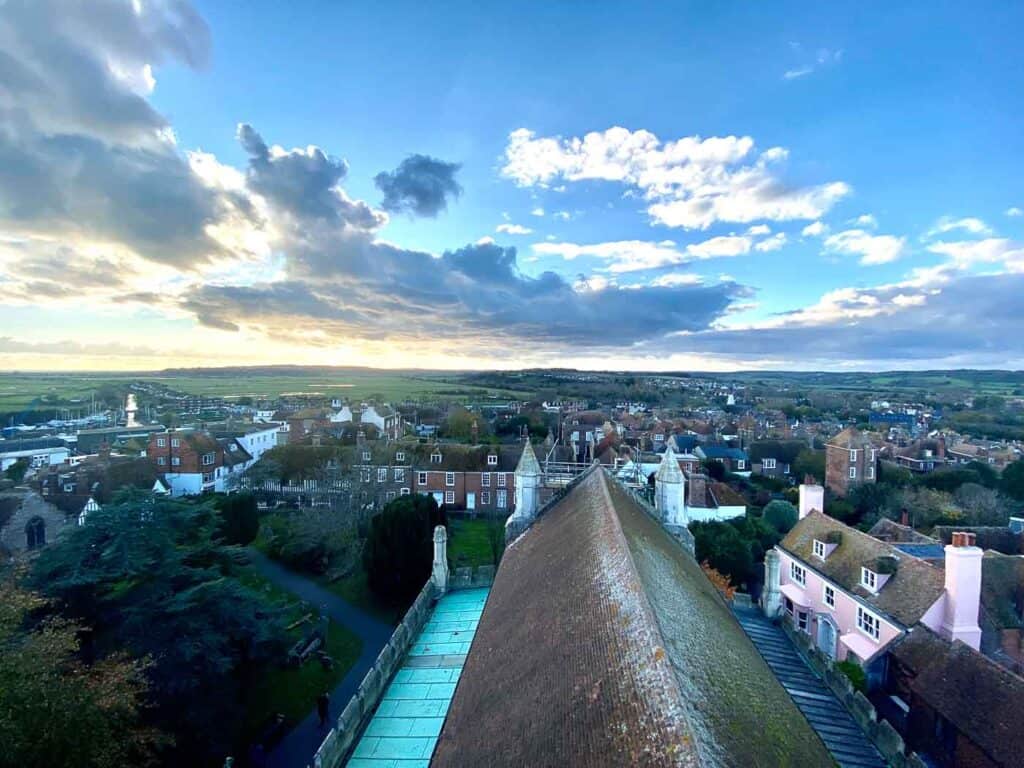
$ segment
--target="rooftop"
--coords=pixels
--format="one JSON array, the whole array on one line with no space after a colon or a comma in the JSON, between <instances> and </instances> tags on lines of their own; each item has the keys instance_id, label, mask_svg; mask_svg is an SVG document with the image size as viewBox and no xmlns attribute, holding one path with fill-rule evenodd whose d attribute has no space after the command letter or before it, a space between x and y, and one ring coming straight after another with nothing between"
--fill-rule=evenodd
<instances>
[{"instance_id":1,"label":"rooftop","mask_svg":"<svg viewBox=\"0 0 1024 768\"><path fill-rule=\"evenodd\" d=\"M692 558L627 492L600 469L591 469L571 491L507 548L433 759L431 766L670 766L831 765L831 758Z\"/></svg>"}]
</instances>

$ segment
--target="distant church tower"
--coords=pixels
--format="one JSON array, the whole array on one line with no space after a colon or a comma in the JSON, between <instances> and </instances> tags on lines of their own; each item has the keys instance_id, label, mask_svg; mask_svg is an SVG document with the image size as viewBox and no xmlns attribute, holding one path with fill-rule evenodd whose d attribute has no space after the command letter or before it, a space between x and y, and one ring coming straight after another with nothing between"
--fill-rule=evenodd
<instances>
[{"instance_id":1,"label":"distant church tower","mask_svg":"<svg viewBox=\"0 0 1024 768\"><path fill-rule=\"evenodd\" d=\"M531 444L527 440L515 471L515 501L514 516L531 521L536 514L539 507L540 467Z\"/></svg>"},{"instance_id":2,"label":"distant church tower","mask_svg":"<svg viewBox=\"0 0 1024 768\"><path fill-rule=\"evenodd\" d=\"M661 515L663 521L670 524L686 525L685 496L685 480L674 452L670 446L666 449L655 477L655 508Z\"/></svg>"}]
</instances>

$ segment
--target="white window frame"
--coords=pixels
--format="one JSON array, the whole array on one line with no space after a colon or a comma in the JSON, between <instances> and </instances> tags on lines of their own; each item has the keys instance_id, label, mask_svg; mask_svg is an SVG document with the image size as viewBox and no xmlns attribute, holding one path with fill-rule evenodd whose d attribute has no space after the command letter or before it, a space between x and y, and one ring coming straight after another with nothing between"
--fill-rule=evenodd
<instances>
[{"instance_id":1,"label":"white window frame","mask_svg":"<svg viewBox=\"0 0 1024 768\"><path fill-rule=\"evenodd\" d=\"M215 464L215 454L213 452L202 455L202 462L203 466L211 466Z\"/></svg>"},{"instance_id":2,"label":"white window frame","mask_svg":"<svg viewBox=\"0 0 1024 768\"><path fill-rule=\"evenodd\" d=\"M741 459L737 459L737 470L741 471L745 470L745 464L746 464L745 460Z\"/></svg>"},{"instance_id":3,"label":"white window frame","mask_svg":"<svg viewBox=\"0 0 1024 768\"><path fill-rule=\"evenodd\" d=\"M445 504L449 505L454 504L455 500L455 492L450 490L445 492Z\"/></svg>"},{"instance_id":4,"label":"white window frame","mask_svg":"<svg viewBox=\"0 0 1024 768\"><path fill-rule=\"evenodd\" d=\"M428 485L428 473L424 471L421 471L416 474L418 474L417 481L419 485Z\"/></svg>"},{"instance_id":5,"label":"white window frame","mask_svg":"<svg viewBox=\"0 0 1024 768\"><path fill-rule=\"evenodd\" d=\"M790 579L801 586L806 586L806 569L795 562L791 561L790 568Z\"/></svg>"},{"instance_id":6,"label":"white window frame","mask_svg":"<svg viewBox=\"0 0 1024 768\"><path fill-rule=\"evenodd\" d=\"M404 487L400 489L400 495L404 496L412 494L411 493L410 488L406 487Z\"/></svg>"},{"instance_id":7,"label":"white window frame","mask_svg":"<svg viewBox=\"0 0 1024 768\"><path fill-rule=\"evenodd\" d=\"M179 456L175 456L171 457L171 465L174 466L180 466L181 462L181 460Z\"/></svg>"},{"instance_id":8,"label":"white window frame","mask_svg":"<svg viewBox=\"0 0 1024 768\"><path fill-rule=\"evenodd\" d=\"M490 473L486 472L481 473L481 487L485 487L489 488L491 484L490 482L491 478Z\"/></svg>"},{"instance_id":9,"label":"white window frame","mask_svg":"<svg viewBox=\"0 0 1024 768\"><path fill-rule=\"evenodd\" d=\"M362 461L367 462L371 460L371 452L369 451L363 451L362 454Z\"/></svg>"},{"instance_id":10,"label":"white window frame","mask_svg":"<svg viewBox=\"0 0 1024 768\"><path fill-rule=\"evenodd\" d=\"M365 468L360 471L360 481L364 483L370 483L370 470L367 468Z\"/></svg>"},{"instance_id":11,"label":"white window frame","mask_svg":"<svg viewBox=\"0 0 1024 768\"><path fill-rule=\"evenodd\" d=\"M813 541L813 552L814 556L822 560L826 558L827 549L826 542L815 539Z\"/></svg>"},{"instance_id":12,"label":"white window frame","mask_svg":"<svg viewBox=\"0 0 1024 768\"><path fill-rule=\"evenodd\" d=\"M764 458L762 462L763 469L777 469L777 460L773 458Z\"/></svg>"},{"instance_id":13,"label":"white window frame","mask_svg":"<svg viewBox=\"0 0 1024 768\"><path fill-rule=\"evenodd\" d=\"M881 621L879 617L862 607L858 605L857 612L857 627L860 632L876 642L880 640L880 631Z\"/></svg>"},{"instance_id":14,"label":"white window frame","mask_svg":"<svg viewBox=\"0 0 1024 768\"><path fill-rule=\"evenodd\" d=\"M506 473L497 473L497 484L500 489L506 487Z\"/></svg>"},{"instance_id":15,"label":"white window frame","mask_svg":"<svg viewBox=\"0 0 1024 768\"><path fill-rule=\"evenodd\" d=\"M400 452L396 452L395 459L396 461L403 462L405 461L405 453L402 451L398 451Z\"/></svg>"},{"instance_id":16,"label":"white window frame","mask_svg":"<svg viewBox=\"0 0 1024 768\"><path fill-rule=\"evenodd\" d=\"M489 454L487 457L487 466L497 466L498 462L498 456L494 454Z\"/></svg>"},{"instance_id":17,"label":"white window frame","mask_svg":"<svg viewBox=\"0 0 1024 768\"><path fill-rule=\"evenodd\" d=\"M858 453L857 449L849 449L850 457L850 461L854 463L858 462L857 461L857 453Z\"/></svg>"},{"instance_id":18,"label":"white window frame","mask_svg":"<svg viewBox=\"0 0 1024 768\"><path fill-rule=\"evenodd\" d=\"M835 594L835 589L831 586L827 584L823 584L823 603L828 607L834 609L836 605Z\"/></svg>"},{"instance_id":19,"label":"white window frame","mask_svg":"<svg viewBox=\"0 0 1024 768\"><path fill-rule=\"evenodd\" d=\"M874 479L874 467L869 465L866 469L865 476L866 479Z\"/></svg>"},{"instance_id":20,"label":"white window frame","mask_svg":"<svg viewBox=\"0 0 1024 768\"><path fill-rule=\"evenodd\" d=\"M491 496L489 490L481 491L481 505L489 505L491 502Z\"/></svg>"},{"instance_id":21,"label":"white window frame","mask_svg":"<svg viewBox=\"0 0 1024 768\"><path fill-rule=\"evenodd\" d=\"M157 462L159 466L166 466L167 462L167 458L163 456L159 456L158 458L157 456Z\"/></svg>"},{"instance_id":22,"label":"white window frame","mask_svg":"<svg viewBox=\"0 0 1024 768\"><path fill-rule=\"evenodd\" d=\"M496 503L499 509L504 509L508 507L508 502L507 491L503 490L498 490L496 497Z\"/></svg>"},{"instance_id":23,"label":"white window frame","mask_svg":"<svg viewBox=\"0 0 1024 768\"><path fill-rule=\"evenodd\" d=\"M872 592L877 592L878 578L878 574L872 570L866 567L862 567L861 572L860 585Z\"/></svg>"},{"instance_id":24,"label":"white window frame","mask_svg":"<svg viewBox=\"0 0 1024 768\"><path fill-rule=\"evenodd\" d=\"M849 478L852 479L856 479L857 477L857 469L855 466L851 466L849 470Z\"/></svg>"},{"instance_id":25,"label":"white window frame","mask_svg":"<svg viewBox=\"0 0 1024 768\"><path fill-rule=\"evenodd\" d=\"M443 458L441 453L432 453L430 459L431 463L438 463L438 464L442 462Z\"/></svg>"},{"instance_id":26,"label":"white window frame","mask_svg":"<svg viewBox=\"0 0 1024 768\"><path fill-rule=\"evenodd\" d=\"M171 441L171 447L180 447L180 439L178 438L172 438Z\"/></svg>"},{"instance_id":27,"label":"white window frame","mask_svg":"<svg viewBox=\"0 0 1024 768\"><path fill-rule=\"evenodd\" d=\"M393 477L396 482L400 482L404 481L404 475L405 469L400 467L398 468L394 468Z\"/></svg>"},{"instance_id":28,"label":"white window frame","mask_svg":"<svg viewBox=\"0 0 1024 768\"><path fill-rule=\"evenodd\" d=\"M445 486L455 486L455 472L445 472Z\"/></svg>"},{"instance_id":29,"label":"white window frame","mask_svg":"<svg viewBox=\"0 0 1024 768\"><path fill-rule=\"evenodd\" d=\"M379 467L377 474L377 479L378 483L382 483L387 481L387 467Z\"/></svg>"},{"instance_id":30,"label":"white window frame","mask_svg":"<svg viewBox=\"0 0 1024 768\"><path fill-rule=\"evenodd\" d=\"M167 442L166 438L157 438L156 442L158 447L165 447L167 446Z\"/></svg>"}]
</instances>

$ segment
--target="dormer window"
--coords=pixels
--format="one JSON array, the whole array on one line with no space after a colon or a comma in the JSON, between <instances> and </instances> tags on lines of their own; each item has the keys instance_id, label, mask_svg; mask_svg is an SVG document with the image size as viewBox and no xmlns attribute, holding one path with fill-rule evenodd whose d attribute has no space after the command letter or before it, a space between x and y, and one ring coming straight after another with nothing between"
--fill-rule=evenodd
<instances>
[{"instance_id":1,"label":"dormer window","mask_svg":"<svg viewBox=\"0 0 1024 768\"><path fill-rule=\"evenodd\" d=\"M370 461L371 457L371 452L367 451L362 452L362 460L365 461Z\"/></svg>"},{"instance_id":2,"label":"dormer window","mask_svg":"<svg viewBox=\"0 0 1024 768\"><path fill-rule=\"evenodd\" d=\"M397 452L395 457L396 461L400 462L404 462L405 460L405 453L401 451L400 451L398 452Z\"/></svg>"},{"instance_id":3,"label":"dormer window","mask_svg":"<svg viewBox=\"0 0 1024 768\"><path fill-rule=\"evenodd\" d=\"M431 463L441 464L442 460L442 453L433 453L431 456Z\"/></svg>"},{"instance_id":4,"label":"dormer window","mask_svg":"<svg viewBox=\"0 0 1024 768\"><path fill-rule=\"evenodd\" d=\"M861 585L872 592L877 592L878 574L874 571L865 567L862 567L861 572Z\"/></svg>"},{"instance_id":5,"label":"dormer window","mask_svg":"<svg viewBox=\"0 0 1024 768\"><path fill-rule=\"evenodd\" d=\"M825 542L820 540L815 539L813 542L813 552L814 556L822 560L824 560L827 556L827 546Z\"/></svg>"},{"instance_id":6,"label":"dormer window","mask_svg":"<svg viewBox=\"0 0 1024 768\"><path fill-rule=\"evenodd\" d=\"M493 454L487 456L487 462L488 466L497 466L498 462L498 456Z\"/></svg>"},{"instance_id":7,"label":"dormer window","mask_svg":"<svg viewBox=\"0 0 1024 768\"><path fill-rule=\"evenodd\" d=\"M766 458L762 460L763 469L776 469L777 467L776 459L772 458Z\"/></svg>"}]
</instances>

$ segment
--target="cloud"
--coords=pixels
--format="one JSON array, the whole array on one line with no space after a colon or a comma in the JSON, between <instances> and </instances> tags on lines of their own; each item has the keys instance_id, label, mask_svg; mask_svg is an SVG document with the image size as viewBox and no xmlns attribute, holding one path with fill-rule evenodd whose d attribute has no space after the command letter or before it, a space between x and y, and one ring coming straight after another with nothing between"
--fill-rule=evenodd
<instances>
[{"instance_id":1,"label":"cloud","mask_svg":"<svg viewBox=\"0 0 1024 768\"><path fill-rule=\"evenodd\" d=\"M841 49L833 50L822 48L817 50L812 59L784 72L783 79L788 80L803 78L824 67L835 65L841 61L843 53ZM791 46L804 59L809 58L804 54L802 46L796 44Z\"/></svg>"},{"instance_id":2,"label":"cloud","mask_svg":"<svg viewBox=\"0 0 1024 768\"><path fill-rule=\"evenodd\" d=\"M572 215L570 212L562 210L564 211L558 211L551 215L555 218L563 221L567 221L571 219Z\"/></svg>"},{"instance_id":3,"label":"cloud","mask_svg":"<svg viewBox=\"0 0 1024 768\"><path fill-rule=\"evenodd\" d=\"M958 219L954 219L951 217L942 217L935 224L926 234L926 237L931 237L936 235L958 230L962 230L971 234L980 235L988 235L992 233L991 228L983 221L974 217L969 217Z\"/></svg>"},{"instance_id":4,"label":"cloud","mask_svg":"<svg viewBox=\"0 0 1024 768\"><path fill-rule=\"evenodd\" d=\"M872 229L876 229L878 225L877 219L871 214L864 214L857 217L857 218L852 222L859 227L864 227Z\"/></svg>"},{"instance_id":5,"label":"cloud","mask_svg":"<svg viewBox=\"0 0 1024 768\"><path fill-rule=\"evenodd\" d=\"M768 225L762 224L750 226L747 231L747 235L758 236L767 235L771 233L771 229Z\"/></svg>"},{"instance_id":6,"label":"cloud","mask_svg":"<svg viewBox=\"0 0 1024 768\"><path fill-rule=\"evenodd\" d=\"M703 280L699 275L688 273L670 273L655 278L650 285L665 287L688 285L697 285L702 284Z\"/></svg>"},{"instance_id":7,"label":"cloud","mask_svg":"<svg viewBox=\"0 0 1024 768\"><path fill-rule=\"evenodd\" d=\"M715 237L680 248L674 241L668 240L657 242L632 240L582 244L567 242L554 242L536 243L531 247L535 254L546 256L558 256L567 260L588 257L608 262L607 272L622 273L655 269L701 260L723 257L733 257L749 253L754 242L750 237L730 235Z\"/></svg>"},{"instance_id":8,"label":"cloud","mask_svg":"<svg viewBox=\"0 0 1024 768\"><path fill-rule=\"evenodd\" d=\"M829 226L820 221L816 221L809 224L802 229L801 235L807 237L821 237L829 232Z\"/></svg>"},{"instance_id":9,"label":"cloud","mask_svg":"<svg viewBox=\"0 0 1024 768\"><path fill-rule=\"evenodd\" d=\"M1008 208L1005 212L1005 215L1009 217L1019 217L1024 215L1024 210L1016 206Z\"/></svg>"},{"instance_id":10,"label":"cloud","mask_svg":"<svg viewBox=\"0 0 1024 768\"><path fill-rule=\"evenodd\" d=\"M516 224L503 223L496 227L496 232L515 235L525 235L530 234L534 231L530 228Z\"/></svg>"},{"instance_id":11,"label":"cloud","mask_svg":"<svg viewBox=\"0 0 1024 768\"><path fill-rule=\"evenodd\" d=\"M966 269L981 264L995 264L1011 271L1024 271L1024 244L1003 238L988 238L980 240L956 241L945 241L933 243L927 247L928 251L948 257L952 265L958 269Z\"/></svg>"},{"instance_id":12,"label":"cloud","mask_svg":"<svg viewBox=\"0 0 1024 768\"><path fill-rule=\"evenodd\" d=\"M862 229L852 229L842 231L827 237L824 242L825 248L836 253L860 256L860 265L878 265L893 261L900 257L904 251L905 245L905 238L888 235L873 235Z\"/></svg>"},{"instance_id":13,"label":"cloud","mask_svg":"<svg viewBox=\"0 0 1024 768\"><path fill-rule=\"evenodd\" d=\"M153 84L152 65L172 61L193 67L204 66L209 54L209 33L204 22L187 4L176 2L147 2L135 13L127 5L111 2L88 4L38 0L5 3L0 18L0 174L0 229L29 238L63 239L67 244L111 243L126 247L151 261L188 268L228 254L208 231L220 222L247 215L235 199L204 186L176 147L170 125L146 100Z\"/></svg>"},{"instance_id":14,"label":"cloud","mask_svg":"<svg viewBox=\"0 0 1024 768\"><path fill-rule=\"evenodd\" d=\"M754 247L756 251L763 252L770 252L780 250L787 242L787 237L785 233L780 232L757 243Z\"/></svg>"},{"instance_id":15,"label":"cloud","mask_svg":"<svg viewBox=\"0 0 1024 768\"><path fill-rule=\"evenodd\" d=\"M406 157L394 172L380 172L374 179L376 185L384 194L381 208L393 212L406 211L420 216L435 217L442 211L446 210L449 199L458 198L463 190L454 178L461 165L446 162L421 154L416 154Z\"/></svg>"},{"instance_id":16,"label":"cloud","mask_svg":"<svg viewBox=\"0 0 1024 768\"><path fill-rule=\"evenodd\" d=\"M531 215L537 217L542 217L546 214L544 208L540 207L536 207L530 211Z\"/></svg>"},{"instance_id":17,"label":"cloud","mask_svg":"<svg viewBox=\"0 0 1024 768\"><path fill-rule=\"evenodd\" d=\"M526 128L513 131L509 136L502 173L519 185L547 187L558 181L576 182L598 180L622 184L641 193L647 203L647 211L655 223L689 229L705 229L718 221L744 223L759 220L817 219L851 191L849 185L839 181L804 187L789 187L779 176L778 167L787 157L787 151L776 146L755 155L753 138L732 136L705 138L692 136L664 143L650 131L614 127L602 132L591 132L580 138L540 137Z\"/></svg>"}]
</instances>

